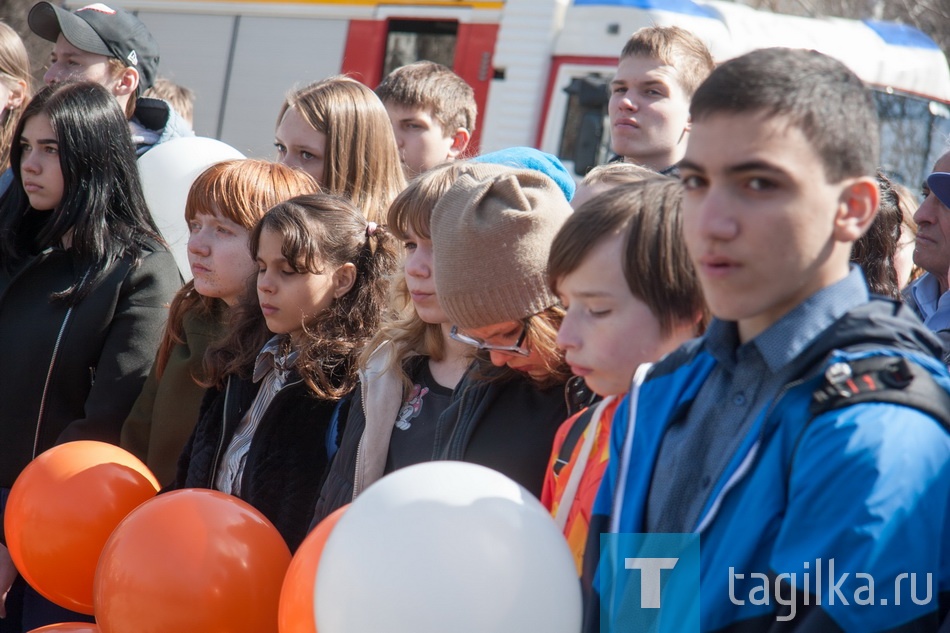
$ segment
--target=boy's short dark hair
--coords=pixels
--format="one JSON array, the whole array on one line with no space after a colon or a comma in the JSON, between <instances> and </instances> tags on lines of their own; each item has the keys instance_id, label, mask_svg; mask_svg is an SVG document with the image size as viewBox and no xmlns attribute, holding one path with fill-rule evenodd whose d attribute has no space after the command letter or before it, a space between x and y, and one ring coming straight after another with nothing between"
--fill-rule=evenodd
<instances>
[{"instance_id":1,"label":"boy's short dark hair","mask_svg":"<svg viewBox=\"0 0 950 633\"><path fill-rule=\"evenodd\" d=\"M847 66L837 60L815 51L780 48L770 48L753 51L721 64L698 89L691 102L690 114L694 123L718 114L736 115L760 112L772 117L781 117L801 129L822 160L828 182L837 183L848 177L874 176L879 159L879 131L876 109L871 95L862 82Z\"/></svg>"},{"instance_id":2,"label":"boy's short dark hair","mask_svg":"<svg viewBox=\"0 0 950 633\"><path fill-rule=\"evenodd\" d=\"M682 28L674 26L654 26L638 29L626 43L621 53L621 59L629 57L643 57L658 60L676 69L680 85L690 98L699 86L716 66L711 54L707 47L696 35Z\"/></svg>"},{"instance_id":3,"label":"boy's short dark hair","mask_svg":"<svg viewBox=\"0 0 950 633\"><path fill-rule=\"evenodd\" d=\"M619 234L623 235L623 258L621 265L628 288L632 295L647 305L660 325L662 336L669 336L679 323L690 322L702 315L696 329L701 333L709 319L700 284L682 238L682 216L683 188L678 180L655 174L636 182L622 184L587 201L565 222L552 243L547 269L550 286L556 292L558 282L566 275L578 269L586 258L606 239Z\"/></svg>"},{"instance_id":4,"label":"boy's short dark hair","mask_svg":"<svg viewBox=\"0 0 950 633\"><path fill-rule=\"evenodd\" d=\"M474 91L471 86L449 68L441 64L429 61L420 61L395 69L384 78L375 91L382 102L411 108L420 107L430 110L432 118L441 125L446 136L453 135L458 128L463 128L471 133L475 131L477 112Z\"/></svg>"}]
</instances>

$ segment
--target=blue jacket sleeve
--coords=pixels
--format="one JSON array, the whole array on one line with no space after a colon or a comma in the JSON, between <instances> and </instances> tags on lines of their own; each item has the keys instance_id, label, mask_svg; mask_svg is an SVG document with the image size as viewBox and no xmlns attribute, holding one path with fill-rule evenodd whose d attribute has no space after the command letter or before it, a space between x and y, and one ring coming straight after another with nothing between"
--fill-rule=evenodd
<instances>
[{"instance_id":1,"label":"blue jacket sleeve","mask_svg":"<svg viewBox=\"0 0 950 633\"><path fill-rule=\"evenodd\" d=\"M948 523L948 500L950 496L950 436L928 415L896 404L868 403L830 412L814 419L804 432L795 455L788 481L786 515L769 563L775 573L811 574L812 603L844 631L917 630L924 622L937 623L939 595L950 590Z\"/></svg>"}]
</instances>

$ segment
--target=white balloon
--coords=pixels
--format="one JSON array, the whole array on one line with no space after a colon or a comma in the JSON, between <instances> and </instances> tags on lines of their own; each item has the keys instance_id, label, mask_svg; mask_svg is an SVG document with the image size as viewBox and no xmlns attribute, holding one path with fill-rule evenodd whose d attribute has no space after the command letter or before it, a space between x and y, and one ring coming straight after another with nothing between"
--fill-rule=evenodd
<instances>
[{"instance_id":1,"label":"white balloon","mask_svg":"<svg viewBox=\"0 0 950 633\"><path fill-rule=\"evenodd\" d=\"M464 462L438 461L403 468L379 480L358 497L341 518L328 539L319 562L315 591L315 616L319 633L528 633L578 633L581 627L581 590L573 560L564 537L545 508L526 489L494 470Z\"/></svg>"},{"instance_id":2,"label":"white balloon","mask_svg":"<svg viewBox=\"0 0 950 633\"><path fill-rule=\"evenodd\" d=\"M246 158L243 154L229 145L215 139L203 137L179 137L155 146L137 160L145 198L153 218L173 254L185 280L190 280L192 276L187 257L188 228L184 215L187 196L193 182L206 168L220 161Z\"/></svg>"}]
</instances>

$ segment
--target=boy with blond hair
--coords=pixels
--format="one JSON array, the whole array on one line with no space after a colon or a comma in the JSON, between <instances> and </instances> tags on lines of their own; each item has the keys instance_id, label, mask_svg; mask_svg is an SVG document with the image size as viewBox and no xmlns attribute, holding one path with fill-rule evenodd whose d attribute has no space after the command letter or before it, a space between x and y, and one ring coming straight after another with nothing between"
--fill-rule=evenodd
<instances>
[{"instance_id":1,"label":"boy with blond hair","mask_svg":"<svg viewBox=\"0 0 950 633\"><path fill-rule=\"evenodd\" d=\"M698 87L714 68L713 58L704 43L689 31L675 26L652 26L639 29L631 37L622 50L616 74L610 84L609 114L612 151L624 161L639 164L664 174L675 175L675 166L683 156L690 127L689 107L691 98Z\"/></svg>"},{"instance_id":2,"label":"boy with blond hair","mask_svg":"<svg viewBox=\"0 0 950 633\"><path fill-rule=\"evenodd\" d=\"M477 110L473 89L460 77L444 65L428 61L420 61L395 69L376 87L376 93L385 106L392 123L406 177L411 178L443 162L461 157L467 148L475 129Z\"/></svg>"}]
</instances>

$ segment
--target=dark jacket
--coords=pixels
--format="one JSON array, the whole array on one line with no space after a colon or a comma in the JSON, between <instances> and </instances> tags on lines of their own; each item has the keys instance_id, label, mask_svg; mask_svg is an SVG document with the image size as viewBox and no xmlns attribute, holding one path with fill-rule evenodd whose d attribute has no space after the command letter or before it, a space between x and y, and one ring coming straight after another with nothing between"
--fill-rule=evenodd
<instances>
[{"instance_id":1,"label":"dark jacket","mask_svg":"<svg viewBox=\"0 0 950 633\"><path fill-rule=\"evenodd\" d=\"M191 312L184 316L183 326L184 342L174 345L160 380L156 376L156 367L152 369L122 428L120 446L140 458L149 468L163 486L171 483L175 477L178 459L198 420L202 401L206 390L195 382L194 376L201 376L204 354L210 343L223 333L224 329L219 315L202 316Z\"/></svg>"},{"instance_id":2,"label":"dark jacket","mask_svg":"<svg viewBox=\"0 0 950 633\"><path fill-rule=\"evenodd\" d=\"M487 380L477 379L471 367L454 391L452 402L440 418L432 459L449 459L481 464L505 474L539 497L555 434L561 423L586 405L590 394L573 381L540 391L530 379L502 370L488 370ZM316 507L312 527L338 508L353 501L360 445L375 444L365 437L366 416L363 408L366 396L362 382L351 400L340 448L332 464ZM390 432L400 406L398 402L388 426ZM379 453L374 459L385 464L386 454ZM415 357L406 362L426 362L424 357Z\"/></svg>"},{"instance_id":3,"label":"dark jacket","mask_svg":"<svg viewBox=\"0 0 950 633\"><path fill-rule=\"evenodd\" d=\"M194 136L194 132L187 123L167 102L160 99L140 97L136 101L136 106L130 125L133 142L136 147L136 155L141 156L154 147L160 144L177 138ZM150 139L145 137L144 131L148 131Z\"/></svg>"},{"instance_id":4,"label":"dark jacket","mask_svg":"<svg viewBox=\"0 0 950 633\"><path fill-rule=\"evenodd\" d=\"M4 402L0 418L0 487L9 487L32 458L56 444L81 439L118 443L121 428L151 366L167 314L167 306L182 282L172 254L156 244L152 252L147 252L136 267L128 257L115 263L90 294L73 307L51 300L49 294L66 289L80 277L74 270L74 261L66 250L50 248L22 263L14 272L0 270L0 402Z\"/></svg>"},{"instance_id":5,"label":"dark jacket","mask_svg":"<svg viewBox=\"0 0 950 633\"><path fill-rule=\"evenodd\" d=\"M293 377L275 396L266 410L252 439L242 475L239 497L257 509L273 523L293 552L306 534L328 462L325 437L337 402L319 400L302 380ZM215 474L242 418L253 402L261 384L231 376L224 390L210 389L205 398L200 419L181 455L174 483L163 491L185 488L214 488Z\"/></svg>"}]
</instances>

